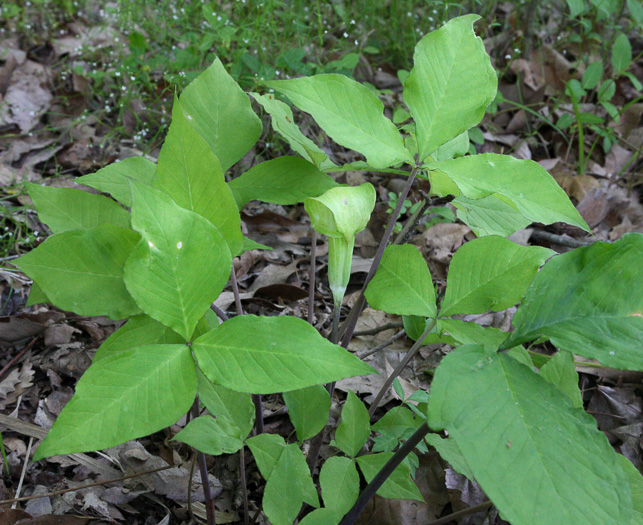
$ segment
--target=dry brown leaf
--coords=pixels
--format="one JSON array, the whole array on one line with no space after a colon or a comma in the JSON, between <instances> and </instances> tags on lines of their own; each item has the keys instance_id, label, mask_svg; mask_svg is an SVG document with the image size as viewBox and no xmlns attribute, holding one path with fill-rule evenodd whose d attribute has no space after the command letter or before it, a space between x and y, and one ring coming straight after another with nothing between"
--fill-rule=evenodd
<instances>
[{"instance_id":1,"label":"dry brown leaf","mask_svg":"<svg viewBox=\"0 0 643 525\"><path fill-rule=\"evenodd\" d=\"M13 368L0 382L0 410L4 410L8 406L16 402L19 396L23 394L27 389L33 385L33 377L35 373L32 365L28 360L31 353L27 353L23 358L25 361L20 368Z\"/></svg>"}]
</instances>

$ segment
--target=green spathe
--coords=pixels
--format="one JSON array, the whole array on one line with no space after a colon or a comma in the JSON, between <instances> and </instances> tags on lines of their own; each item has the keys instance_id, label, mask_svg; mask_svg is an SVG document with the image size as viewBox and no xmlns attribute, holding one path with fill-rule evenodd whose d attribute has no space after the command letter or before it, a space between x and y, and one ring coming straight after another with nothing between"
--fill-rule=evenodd
<instances>
[{"instance_id":1,"label":"green spathe","mask_svg":"<svg viewBox=\"0 0 643 525\"><path fill-rule=\"evenodd\" d=\"M630 490L614 451L603 434L597 429L595 420L581 409L574 408L571 401L560 390L527 367L509 356L488 351L478 344L458 348L446 356L436 371L432 385L428 408L428 423L434 431L446 429L454 440L476 479L506 519L515 525L545 523L565 525L572 523L628 523L632 510Z\"/></svg>"},{"instance_id":2,"label":"green spathe","mask_svg":"<svg viewBox=\"0 0 643 525\"><path fill-rule=\"evenodd\" d=\"M245 315L230 319L194 341L192 347L199 366L210 381L240 392L267 394L294 390L355 376L375 373L372 368L344 349L326 340L310 325L301 319L293 317L260 317L252 315Z\"/></svg>"},{"instance_id":3,"label":"green spathe","mask_svg":"<svg viewBox=\"0 0 643 525\"><path fill-rule=\"evenodd\" d=\"M333 188L318 197L305 199L304 204L306 210L310 217L312 226L316 231L329 237L329 283L336 304L340 304L345 292L350 276L350 272L355 235L366 227L375 204L376 195L374 187L368 182L355 187L343 186Z\"/></svg>"}]
</instances>

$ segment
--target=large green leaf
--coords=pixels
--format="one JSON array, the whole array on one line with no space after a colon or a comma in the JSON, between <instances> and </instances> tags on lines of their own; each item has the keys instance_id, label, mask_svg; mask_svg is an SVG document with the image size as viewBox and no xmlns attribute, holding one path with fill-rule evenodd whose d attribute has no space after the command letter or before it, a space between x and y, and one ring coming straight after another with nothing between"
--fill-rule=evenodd
<instances>
[{"instance_id":1,"label":"large green leaf","mask_svg":"<svg viewBox=\"0 0 643 525\"><path fill-rule=\"evenodd\" d=\"M462 344L480 344L491 349L496 350L501 343L507 338L509 334L493 327L484 327L474 322L467 322L455 319L439 319L437 323L438 329L443 332L447 332L453 339Z\"/></svg>"},{"instance_id":2,"label":"large green leaf","mask_svg":"<svg viewBox=\"0 0 643 525\"><path fill-rule=\"evenodd\" d=\"M239 253L243 244L243 238L240 227L240 218L234 198L225 181L224 175L218 160L205 141L190 125L184 115L179 103L175 99L169 131L159 155L158 165L152 185L170 195L179 206L199 214L215 225L228 244L231 254Z\"/></svg>"},{"instance_id":3,"label":"large green leaf","mask_svg":"<svg viewBox=\"0 0 643 525\"><path fill-rule=\"evenodd\" d=\"M507 348L543 336L549 337L554 345L575 354L597 359L607 366L620 369L643 370L643 275L643 234L632 233L612 244L599 242L579 248L553 258L542 269L534 279L513 320L515 332L500 348Z\"/></svg>"},{"instance_id":4,"label":"large green leaf","mask_svg":"<svg viewBox=\"0 0 643 525\"><path fill-rule=\"evenodd\" d=\"M481 17L475 15L466 15L452 20L426 36L417 44L414 55L414 66L404 84L404 99L416 124L419 155L421 161L439 147L480 122L488 105L493 101L497 88L497 77L481 40L473 30L473 22Z\"/></svg>"},{"instance_id":5,"label":"large green leaf","mask_svg":"<svg viewBox=\"0 0 643 525\"><path fill-rule=\"evenodd\" d=\"M93 360L95 362L115 353L150 344L177 344L184 343L185 339L168 327L144 314L131 317L128 321L105 340L96 353Z\"/></svg>"},{"instance_id":6,"label":"large green leaf","mask_svg":"<svg viewBox=\"0 0 643 525\"><path fill-rule=\"evenodd\" d=\"M145 313L168 326L187 340L191 337L196 325L219 294L229 278L231 267L231 256L225 241L215 226L198 214L180 207L166 194L142 183L132 182L132 227L141 233L142 238L132 252L125 266L125 280L128 290Z\"/></svg>"},{"instance_id":7,"label":"large green leaf","mask_svg":"<svg viewBox=\"0 0 643 525\"><path fill-rule=\"evenodd\" d=\"M540 376L556 386L564 393L568 396L575 408L583 408L582 394L579 388L579 378L574 365L573 355L565 351L560 351L551 359L540 368L539 372Z\"/></svg>"},{"instance_id":8,"label":"large green leaf","mask_svg":"<svg viewBox=\"0 0 643 525\"><path fill-rule=\"evenodd\" d=\"M61 233L69 230L90 228L107 223L126 228L130 226L130 214L116 202L108 197L91 194L82 190L66 188L57 188L28 183L26 187L30 197L38 211L39 218L50 228L53 233Z\"/></svg>"},{"instance_id":9,"label":"large green leaf","mask_svg":"<svg viewBox=\"0 0 643 525\"><path fill-rule=\"evenodd\" d=\"M13 263L37 283L52 303L65 310L88 316L106 315L113 319L122 319L140 313L140 309L128 292L123 281L123 269L126 261L139 238L137 232L109 224L103 224L90 229L68 231L50 237L42 244Z\"/></svg>"},{"instance_id":10,"label":"large green leaf","mask_svg":"<svg viewBox=\"0 0 643 525\"><path fill-rule=\"evenodd\" d=\"M199 397L210 413L215 416L222 416L233 422L240 430L240 434L243 439L248 436L253 426L255 415L255 406L249 394L234 391L226 388L220 385L216 385L211 382L197 369L198 389Z\"/></svg>"},{"instance_id":11,"label":"large green leaf","mask_svg":"<svg viewBox=\"0 0 643 525\"><path fill-rule=\"evenodd\" d=\"M115 162L94 173L77 178L76 182L92 187L110 195L127 207L131 206L131 194L129 184L129 179L133 179L147 184L151 183L155 173L156 165L149 160L143 157L131 157L121 161Z\"/></svg>"},{"instance_id":12,"label":"large green leaf","mask_svg":"<svg viewBox=\"0 0 643 525\"><path fill-rule=\"evenodd\" d=\"M315 385L304 389L296 390L283 393L284 402L288 408L288 413L291 421L296 429L297 439L301 442L316 435L325 427L328 422L331 403L329 392L323 385Z\"/></svg>"},{"instance_id":13,"label":"large green leaf","mask_svg":"<svg viewBox=\"0 0 643 525\"><path fill-rule=\"evenodd\" d=\"M384 105L368 88L345 76L336 74L325 74L293 79L267 82L268 86L285 95L298 107L313 116L315 120L328 135L339 144L364 154L370 166L377 169L386 168L404 161L413 162L412 156L404 147L401 136L392 122L383 115Z\"/></svg>"},{"instance_id":14,"label":"large green leaf","mask_svg":"<svg viewBox=\"0 0 643 525\"><path fill-rule=\"evenodd\" d=\"M399 499L409 499L413 500L424 501L420 492L411 477L409 463L403 462L392 473L377 492L378 495L384 498ZM364 455L357 458L357 462L367 482L370 482L375 476L393 456L393 452L382 452L380 453Z\"/></svg>"},{"instance_id":15,"label":"large green leaf","mask_svg":"<svg viewBox=\"0 0 643 525\"><path fill-rule=\"evenodd\" d=\"M643 477L636 467L632 463L632 462L620 454L618 457L620 465L628 479L632 493L633 509L634 511L632 516L631 525L643 525Z\"/></svg>"},{"instance_id":16,"label":"large green leaf","mask_svg":"<svg viewBox=\"0 0 643 525\"><path fill-rule=\"evenodd\" d=\"M508 236L517 231L529 225L532 221L519 213L515 205L507 198L497 194L492 194L481 199L470 199L460 196L451 203L458 209L457 217L463 222L479 237L490 235Z\"/></svg>"},{"instance_id":17,"label":"large green leaf","mask_svg":"<svg viewBox=\"0 0 643 525\"><path fill-rule=\"evenodd\" d=\"M585 230L590 231L586 223L574 207L563 190L541 165L533 161L517 159L511 156L488 153L462 157L446 161L428 163L428 168L447 175L457 186L461 194L470 199L481 199L490 195L499 194L509 199L515 206L520 214L531 221L549 224L560 221L577 226ZM433 179L434 175L431 171L428 178Z\"/></svg>"},{"instance_id":18,"label":"large green leaf","mask_svg":"<svg viewBox=\"0 0 643 525\"><path fill-rule=\"evenodd\" d=\"M341 421L336 430L335 435L335 440L336 446L342 450L345 454L351 457L355 457L359 452L366 442L370 435L370 424L368 412L361 400L351 391L349 391L341 413Z\"/></svg>"},{"instance_id":19,"label":"large green leaf","mask_svg":"<svg viewBox=\"0 0 643 525\"><path fill-rule=\"evenodd\" d=\"M284 156L258 164L237 178L228 183L239 209L252 199L270 203L286 205L299 203L308 197L317 197L328 190L337 186L336 182L329 176L318 169L307 160L296 157Z\"/></svg>"},{"instance_id":20,"label":"large green leaf","mask_svg":"<svg viewBox=\"0 0 643 525\"><path fill-rule=\"evenodd\" d=\"M425 437L425 441L436 449L442 458L446 460L453 468L457 472L471 480L475 480L475 476L466 462L463 455L454 439L450 438L443 438L437 434L431 433Z\"/></svg>"},{"instance_id":21,"label":"large green leaf","mask_svg":"<svg viewBox=\"0 0 643 525\"><path fill-rule=\"evenodd\" d=\"M319 499L303 454L296 444L286 445L283 439L279 436L267 438L261 435L246 440L250 448L262 474L267 481L263 499L263 509L273 525L291 525L294 521L301 508L302 503L305 502L314 507L319 507Z\"/></svg>"},{"instance_id":22,"label":"large green leaf","mask_svg":"<svg viewBox=\"0 0 643 525\"><path fill-rule=\"evenodd\" d=\"M196 373L190 350L186 345L147 345L109 356L92 365L77 384L75 395L63 410L47 436L34 455L34 460L54 455L90 451L108 448L155 432L175 423L190 407L196 394Z\"/></svg>"},{"instance_id":23,"label":"large green leaf","mask_svg":"<svg viewBox=\"0 0 643 525\"><path fill-rule=\"evenodd\" d=\"M432 382L428 410L428 422L433 430L446 429L457 444L474 476L505 518L513 524L585 524L628 523L632 510L630 490L615 453L604 435L597 429L595 420L581 409L573 407L571 401L556 388L529 368L509 356L486 351L482 346L471 345L461 347L447 355L438 368Z\"/></svg>"},{"instance_id":24,"label":"large green leaf","mask_svg":"<svg viewBox=\"0 0 643 525\"><path fill-rule=\"evenodd\" d=\"M237 391L261 394L284 392L339 380L343 378L374 373L372 368L342 348L331 343L320 335L314 328L301 319L293 317L258 317L251 314L232 318L194 341L192 347L201 370L213 382Z\"/></svg>"},{"instance_id":25,"label":"large green leaf","mask_svg":"<svg viewBox=\"0 0 643 525\"><path fill-rule=\"evenodd\" d=\"M299 523L299 525L335 525L339 523L342 517L341 515L328 508L319 508L306 515Z\"/></svg>"},{"instance_id":26,"label":"large green leaf","mask_svg":"<svg viewBox=\"0 0 643 525\"><path fill-rule=\"evenodd\" d=\"M489 236L475 239L461 247L454 255L449 270L446 292L440 312L440 316L450 316L456 314L472 314L504 310L517 303L522 299L531 281L545 260L556 253L551 250L536 246L525 247L498 236Z\"/></svg>"},{"instance_id":27,"label":"large green leaf","mask_svg":"<svg viewBox=\"0 0 643 525\"><path fill-rule=\"evenodd\" d=\"M243 440L246 436L242 434L238 426L232 421L224 416L220 416L216 418L209 416L202 416L193 420L172 439L183 442L191 446L200 451L213 456L224 454L232 454L238 451L243 445Z\"/></svg>"},{"instance_id":28,"label":"large green leaf","mask_svg":"<svg viewBox=\"0 0 643 525\"><path fill-rule=\"evenodd\" d=\"M380 264L375 275L368 285L364 295L373 308L397 315L413 315L429 317L436 317L436 299L431 274L421 253L414 245L391 245L386 247Z\"/></svg>"},{"instance_id":29,"label":"large green leaf","mask_svg":"<svg viewBox=\"0 0 643 525\"><path fill-rule=\"evenodd\" d=\"M180 98L181 107L190 123L205 140L218 159L224 172L241 158L255 143L261 134L262 128L261 122L252 109L249 97L226 71L218 57L215 62L186 87Z\"/></svg>"},{"instance_id":30,"label":"large green leaf","mask_svg":"<svg viewBox=\"0 0 643 525\"><path fill-rule=\"evenodd\" d=\"M324 463L320 471L319 480L325 507L331 509L337 514L342 516L348 512L355 502L359 494L359 476L354 461L348 458L335 456L327 459Z\"/></svg>"},{"instance_id":31,"label":"large green leaf","mask_svg":"<svg viewBox=\"0 0 643 525\"><path fill-rule=\"evenodd\" d=\"M292 111L288 105L281 101L275 98L274 94L260 95L256 93L251 93L251 95L264 109L271 117L272 126L274 130L287 140L293 150L320 169L330 169L336 167L323 150L301 132L300 128L294 123L294 119Z\"/></svg>"}]
</instances>

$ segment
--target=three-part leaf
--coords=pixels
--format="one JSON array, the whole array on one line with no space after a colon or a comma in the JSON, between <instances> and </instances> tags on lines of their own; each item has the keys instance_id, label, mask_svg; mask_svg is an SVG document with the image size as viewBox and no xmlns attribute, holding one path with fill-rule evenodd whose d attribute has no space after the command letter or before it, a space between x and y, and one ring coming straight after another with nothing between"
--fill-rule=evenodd
<instances>
[{"instance_id":1,"label":"three-part leaf","mask_svg":"<svg viewBox=\"0 0 643 525\"><path fill-rule=\"evenodd\" d=\"M92 194L78 189L64 188L57 188L28 183L26 186L30 197L38 211L39 218L50 228L53 233L60 233L71 230L92 228L101 224L112 224L124 228L130 228L130 214L116 202L108 197Z\"/></svg>"},{"instance_id":2,"label":"three-part leaf","mask_svg":"<svg viewBox=\"0 0 643 525\"><path fill-rule=\"evenodd\" d=\"M435 318L436 311L435 293L431 275L426 263L420 251L414 246L406 244L401 246L391 245L386 247L380 264L375 275L368 285L364 295L373 308L397 315L414 315Z\"/></svg>"},{"instance_id":3,"label":"three-part leaf","mask_svg":"<svg viewBox=\"0 0 643 525\"><path fill-rule=\"evenodd\" d=\"M298 203L309 197L316 197L338 185L331 177L323 173L307 160L296 157L284 156L258 164L228 184L231 189L238 207L240 208L251 200L259 200L265 202L285 205Z\"/></svg>"},{"instance_id":4,"label":"three-part leaf","mask_svg":"<svg viewBox=\"0 0 643 525\"><path fill-rule=\"evenodd\" d=\"M262 128L261 122L252 109L249 97L226 71L218 57L210 67L203 72L185 88L180 98L180 103L186 117L194 128L205 140L218 159L224 172L240 159L255 143L261 134Z\"/></svg>"},{"instance_id":5,"label":"three-part leaf","mask_svg":"<svg viewBox=\"0 0 643 525\"><path fill-rule=\"evenodd\" d=\"M336 142L341 145L359 152L366 156L368 164L375 169L386 168L404 161L413 163L412 155L404 147L402 138L394 124L383 115L384 105L368 88L348 77L337 74L324 74L287 80L266 82L266 85L287 96L297 107L310 114L324 131Z\"/></svg>"},{"instance_id":6,"label":"three-part leaf","mask_svg":"<svg viewBox=\"0 0 643 525\"><path fill-rule=\"evenodd\" d=\"M169 327L186 339L190 339L197 323L220 293L229 278L231 266L231 257L227 244L215 226L198 214L180 207L166 194L149 186L132 181L132 227L141 233L142 238L132 252L125 267L125 282L130 293L145 313Z\"/></svg>"},{"instance_id":7,"label":"three-part leaf","mask_svg":"<svg viewBox=\"0 0 643 525\"><path fill-rule=\"evenodd\" d=\"M195 398L197 381L193 359L187 345L148 345L110 355L93 364L78 382L75 395L63 410L45 439L35 453L34 460L54 455L99 450L150 434L175 423L187 411Z\"/></svg>"},{"instance_id":8,"label":"three-part leaf","mask_svg":"<svg viewBox=\"0 0 643 525\"><path fill-rule=\"evenodd\" d=\"M549 337L554 345L570 352L601 361L604 365L620 369L643 370L643 353L640 348L643 335L643 276L641 261L643 257L643 234L633 233L612 244L600 242L559 255L547 262L535 278L513 320L515 329L512 335L500 348L507 348L543 336Z\"/></svg>"},{"instance_id":9,"label":"three-part leaf","mask_svg":"<svg viewBox=\"0 0 643 525\"><path fill-rule=\"evenodd\" d=\"M252 315L245 315L230 319L194 341L192 347L200 368L210 381L240 392L265 394L290 391L354 376L374 373L372 368L339 346L331 343L320 335L313 327L301 319L293 317L260 317Z\"/></svg>"},{"instance_id":10,"label":"three-part leaf","mask_svg":"<svg viewBox=\"0 0 643 525\"><path fill-rule=\"evenodd\" d=\"M169 194L177 204L202 216L215 225L228 244L231 254L235 255L240 252L243 244L243 238L240 227L240 218L234 198L225 181L224 175L218 160L203 138L190 126L178 102L175 98L172 114L172 122L160 153L156 172L151 185Z\"/></svg>"},{"instance_id":11,"label":"three-part leaf","mask_svg":"<svg viewBox=\"0 0 643 525\"><path fill-rule=\"evenodd\" d=\"M15 265L36 282L51 302L60 308L81 315L92 316L105 315L113 319L121 319L140 313L140 309L126 289L123 276L125 264L140 236L134 231L109 224L103 224L93 228L69 231L52 236L36 248L16 261Z\"/></svg>"},{"instance_id":12,"label":"three-part leaf","mask_svg":"<svg viewBox=\"0 0 643 525\"><path fill-rule=\"evenodd\" d=\"M489 153L462 157L446 161L428 163L427 167L431 170L437 170L437 175L444 174L456 184L461 194L470 199L480 199L496 193L507 198L513 203L520 214L531 221L549 224L560 221L577 226L585 230L590 231L585 221L571 203L564 191L544 168L534 161L517 159L511 156ZM432 181L434 174L430 172L429 177Z\"/></svg>"},{"instance_id":13,"label":"three-part leaf","mask_svg":"<svg viewBox=\"0 0 643 525\"><path fill-rule=\"evenodd\" d=\"M423 160L439 147L480 122L488 105L493 101L497 88L497 77L481 39L473 32L473 22L480 17L476 15L467 15L449 21L439 29L428 34L417 44L414 55L414 66L404 84L403 97L416 124L419 159Z\"/></svg>"},{"instance_id":14,"label":"three-part leaf","mask_svg":"<svg viewBox=\"0 0 643 525\"><path fill-rule=\"evenodd\" d=\"M457 314L475 314L490 311L501 311L519 302L524 295L531 281L544 261L556 253L551 250L535 246L527 247L519 245L502 237L489 236L475 239L461 247L453 256L448 275L446 291L440 313L441 317Z\"/></svg>"},{"instance_id":15,"label":"three-part leaf","mask_svg":"<svg viewBox=\"0 0 643 525\"><path fill-rule=\"evenodd\" d=\"M628 523L632 510L630 491L616 454L604 435L596 427L596 421L581 409L573 407L571 401L554 386L527 367L506 355L487 351L481 345L462 346L446 356L436 371L431 387L428 410L428 423L433 430L446 429L455 441L476 479L506 519L516 525L538 523Z\"/></svg>"}]
</instances>

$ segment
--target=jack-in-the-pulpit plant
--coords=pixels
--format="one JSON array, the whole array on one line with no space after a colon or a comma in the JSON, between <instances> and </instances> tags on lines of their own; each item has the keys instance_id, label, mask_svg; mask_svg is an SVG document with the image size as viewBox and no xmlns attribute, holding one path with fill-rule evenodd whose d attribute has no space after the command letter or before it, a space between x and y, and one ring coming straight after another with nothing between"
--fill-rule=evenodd
<instances>
[{"instance_id":1,"label":"jack-in-the-pulpit plant","mask_svg":"<svg viewBox=\"0 0 643 525\"><path fill-rule=\"evenodd\" d=\"M607 367L643 371L643 235L630 234L613 243L600 242L559 255L547 248L519 245L505 237L531 223L563 222L590 230L555 180L538 163L497 154L469 155L468 129L479 124L497 89L497 77L474 26L476 15L454 19L419 41L402 96L413 120L400 129L384 115L384 106L371 89L345 76L332 74L267 82L267 94L244 94L218 59L175 99L171 126L157 162L131 157L78 180L111 196L95 195L80 190L28 185L29 195L53 235L15 264L34 281L30 303L47 302L82 315L128 319L98 350L91 366L78 383L74 396L35 453L35 458L107 448L175 424L197 400L209 413L192 419L175 438L207 454L233 454L247 445L264 479L263 511L273 525L292 524L307 503L302 525L352 523L374 491L384 498L423 499L413 480L419 462L416 454L432 446L460 473L478 482L505 519L516 525L641 523L641 476L630 462L615 451L582 406L573 354L595 359ZM407 177L362 294L372 307L403 318L407 335L418 340L408 358L424 343L446 342L454 348L439 364L428 393L422 389L407 397L395 381L393 385L403 402L372 422L364 402L348 391L337 428L320 435L329 420L330 395L323 385L348 377L375 373L372 367L324 337L304 320L289 316L215 316L210 307L227 284L234 256L262 246L242 236L239 210L251 199L291 206L304 202L313 227L329 238L329 282L336 304L341 302L349 275L354 235L366 226L375 201L374 186L342 187L328 174L348 170L383 171ZM454 253L443 298L437 305L432 276L420 251L412 245L395 245L390 236L401 206L417 177L430 181L431 196L453 196L458 218L478 236ZM272 126L297 154L260 163L228 183L224 175L256 142L262 129L251 100L271 116ZM278 435L251 434L256 411L250 394L283 393L296 433L297 443ZM337 144L360 153L365 160L340 167L299 129L287 101L309 114ZM461 320L462 315L504 310L519 303L512 334ZM338 453L321 463L305 457L300 444L327 436ZM552 357L531 353L521 344L548 340L560 351ZM348 322L341 341L350 340L352 329ZM360 299L351 314L355 319L365 302ZM368 484L360 496L360 471Z\"/></svg>"}]
</instances>

